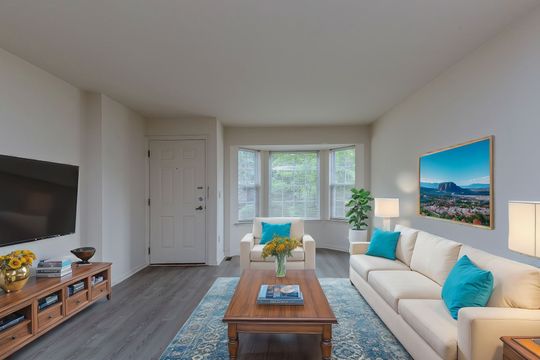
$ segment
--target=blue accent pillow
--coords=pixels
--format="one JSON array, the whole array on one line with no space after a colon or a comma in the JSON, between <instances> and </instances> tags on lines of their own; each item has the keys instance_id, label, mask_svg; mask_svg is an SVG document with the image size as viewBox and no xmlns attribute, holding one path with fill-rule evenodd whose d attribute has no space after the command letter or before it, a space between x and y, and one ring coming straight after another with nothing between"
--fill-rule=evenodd
<instances>
[{"instance_id":1,"label":"blue accent pillow","mask_svg":"<svg viewBox=\"0 0 540 360\"><path fill-rule=\"evenodd\" d=\"M376 228L372 235L371 239L366 255L381 257L393 260L397 259L396 258L396 249L400 235L400 232L396 232L384 231L380 229Z\"/></svg>"},{"instance_id":2,"label":"blue accent pillow","mask_svg":"<svg viewBox=\"0 0 540 360\"><path fill-rule=\"evenodd\" d=\"M458 316L458 311L463 307L482 307L486 306L492 293L494 280L491 272L479 268L465 255L459 259L450 272L443 286L441 296L452 317L457 320Z\"/></svg>"},{"instance_id":3,"label":"blue accent pillow","mask_svg":"<svg viewBox=\"0 0 540 360\"><path fill-rule=\"evenodd\" d=\"M291 223L277 224L273 224L262 222L262 235L261 239L259 243L261 244L265 244L271 241L276 236L286 237L290 237L290 233Z\"/></svg>"}]
</instances>

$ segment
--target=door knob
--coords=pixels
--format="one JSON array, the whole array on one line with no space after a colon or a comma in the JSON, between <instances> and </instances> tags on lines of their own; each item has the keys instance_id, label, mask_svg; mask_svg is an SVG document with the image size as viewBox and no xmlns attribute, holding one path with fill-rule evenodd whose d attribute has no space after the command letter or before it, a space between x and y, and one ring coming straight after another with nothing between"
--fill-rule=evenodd
<instances>
[{"instance_id":1,"label":"door knob","mask_svg":"<svg viewBox=\"0 0 540 360\"><path fill-rule=\"evenodd\" d=\"M194 209L197 210L203 210L203 206L202 205L196 208Z\"/></svg>"}]
</instances>

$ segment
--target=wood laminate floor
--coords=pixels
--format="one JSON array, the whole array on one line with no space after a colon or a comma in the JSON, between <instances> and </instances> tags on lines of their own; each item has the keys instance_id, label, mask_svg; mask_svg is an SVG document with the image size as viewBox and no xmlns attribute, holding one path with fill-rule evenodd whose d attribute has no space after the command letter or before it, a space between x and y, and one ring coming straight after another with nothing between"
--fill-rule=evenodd
<instances>
[{"instance_id":1,"label":"wood laminate floor","mask_svg":"<svg viewBox=\"0 0 540 360\"><path fill-rule=\"evenodd\" d=\"M42 359L47 360L117 360L130 359L137 360L158 359L164 349L170 342L217 277L240 276L239 257L233 257L231 261L224 261L220 266L176 267L149 267L144 269L125 281L113 287L112 301L103 300L93 305L11 356L12 360ZM297 336L291 335L240 335L240 352L250 354L240 359L314 359L319 357L318 339L308 335ZM347 253L324 249L317 249L317 273L319 277L348 277L348 263L349 257ZM296 349L295 353L291 353L289 349Z\"/></svg>"}]
</instances>

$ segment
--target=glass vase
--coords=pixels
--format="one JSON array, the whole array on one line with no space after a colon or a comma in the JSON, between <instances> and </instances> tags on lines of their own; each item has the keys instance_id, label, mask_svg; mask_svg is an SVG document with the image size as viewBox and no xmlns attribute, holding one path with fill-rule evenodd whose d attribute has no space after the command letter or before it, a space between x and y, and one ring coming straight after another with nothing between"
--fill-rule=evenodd
<instances>
[{"instance_id":1,"label":"glass vase","mask_svg":"<svg viewBox=\"0 0 540 360\"><path fill-rule=\"evenodd\" d=\"M275 263L275 267L276 277L285 277L286 273L286 269L287 257L284 253L283 255L280 255L276 256Z\"/></svg>"}]
</instances>

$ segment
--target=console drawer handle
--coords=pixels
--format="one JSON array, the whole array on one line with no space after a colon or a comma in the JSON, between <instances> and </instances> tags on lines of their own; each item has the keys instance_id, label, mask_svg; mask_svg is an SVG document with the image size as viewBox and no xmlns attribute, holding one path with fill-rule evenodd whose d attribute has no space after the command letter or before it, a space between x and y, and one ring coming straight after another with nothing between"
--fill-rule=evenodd
<instances>
[{"instance_id":1,"label":"console drawer handle","mask_svg":"<svg viewBox=\"0 0 540 360\"><path fill-rule=\"evenodd\" d=\"M48 316L49 319L52 319L53 317L52 313L51 315L50 313Z\"/></svg>"},{"instance_id":2,"label":"console drawer handle","mask_svg":"<svg viewBox=\"0 0 540 360\"><path fill-rule=\"evenodd\" d=\"M14 334L11 338L12 340L16 340L16 336Z\"/></svg>"},{"instance_id":3,"label":"console drawer handle","mask_svg":"<svg viewBox=\"0 0 540 360\"><path fill-rule=\"evenodd\" d=\"M81 302L81 300L77 300L76 303L76 304L80 304Z\"/></svg>"}]
</instances>

